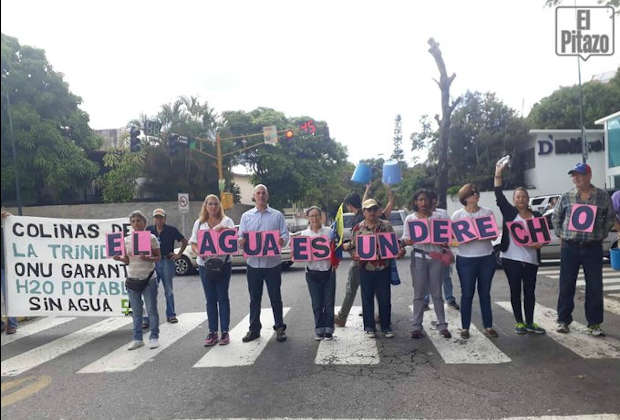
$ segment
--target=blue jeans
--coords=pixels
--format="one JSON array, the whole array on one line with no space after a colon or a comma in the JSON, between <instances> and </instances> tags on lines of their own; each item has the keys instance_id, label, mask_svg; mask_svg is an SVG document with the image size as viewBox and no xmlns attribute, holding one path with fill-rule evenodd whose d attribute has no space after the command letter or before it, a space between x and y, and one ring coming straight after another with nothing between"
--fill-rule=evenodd
<instances>
[{"instance_id":1,"label":"blue jeans","mask_svg":"<svg viewBox=\"0 0 620 420\"><path fill-rule=\"evenodd\" d=\"M133 324L133 338L137 341L142 341L143 337L142 323L143 319L143 298L150 321L150 339L157 339L159 336L159 319L157 305L157 279L152 276L148 285L141 293L130 289L127 289L130 305L132 310Z\"/></svg>"},{"instance_id":2,"label":"blue jeans","mask_svg":"<svg viewBox=\"0 0 620 420\"><path fill-rule=\"evenodd\" d=\"M199 272L206 300L206 306L209 328L210 332L218 332L218 314L221 327L221 332L229 332L230 316L230 304L228 291L232 271L230 262L224 266L223 273L213 274L207 271L204 266L199 266Z\"/></svg>"},{"instance_id":3,"label":"blue jeans","mask_svg":"<svg viewBox=\"0 0 620 420\"><path fill-rule=\"evenodd\" d=\"M1 272L0 285L2 294L4 298L7 309L8 308L7 299L6 287L5 280L5 269L3 268L2 267ZM17 328L17 318L15 317L7 317L7 328Z\"/></svg>"},{"instance_id":4,"label":"blue jeans","mask_svg":"<svg viewBox=\"0 0 620 420\"><path fill-rule=\"evenodd\" d=\"M166 317L169 319L176 316L175 310L173 290L173 280L175 273L175 263L173 259L164 258L156 263L155 268L159 280L163 284L166 302Z\"/></svg>"},{"instance_id":5,"label":"blue jeans","mask_svg":"<svg viewBox=\"0 0 620 420\"><path fill-rule=\"evenodd\" d=\"M374 313L374 296L376 295L378 303L381 328L383 332L391 331L391 297L390 280L391 272L389 266L380 271L368 271L364 268L360 266L360 279L363 317L364 331L375 331L376 327Z\"/></svg>"},{"instance_id":6,"label":"blue jeans","mask_svg":"<svg viewBox=\"0 0 620 420\"><path fill-rule=\"evenodd\" d=\"M283 307L280 288L281 286L281 265L271 268L254 268L247 265L247 280L250 299L250 323L249 330L252 332L260 332L262 325L260 321L262 295L263 291L263 283L266 283L274 318L274 328L287 328L283 321Z\"/></svg>"},{"instance_id":7,"label":"blue jeans","mask_svg":"<svg viewBox=\"0 0 620 420\"><path fill-rule=\"evenodd\" d=\"M306 279L311 299L315 325L315 334L334 333L334 313L335 291L335 272L331 269L327 271L311 271L309 269L306 273Z\"/></svg>"},{"instance_id":8,"label":"blue jeans","mask_svg":"<svg viewBox=\"0 0 620 420\"><path fill-rule=\"evenodd\" d=\"M459 276L461 285L461 320L463 329L469 329L471 322L471 316L473 299L477 285L483 323L484 328L491 328L493 324L490 292L492 280L495 270L496 263L494 255L478 257L468 257L456 256L456 263L457 272Z\"/></svg>"},{"instance_id":9,"label":"blue jeans","mask_svg":"<svg viewBox=\"0 0 620 420\"><path fill-rule=\"evenodd\" d=\"M589 326L603 323L603 301L602 264L603 253L601 245L581 247L564 242L561 251L561 260L559 286L560 288L557 307L558 317L558 322L569 324L573 321L572 314L574 307L574 298L577 278L580 266L583 266L586 286L585 303L585 314Z\"/></svg>"},{"instance_id":10,"label":"blue jeans","mask_svg":"<svg viewBox=\"0 0 620 420\"><path fill-rule=\"evenodd\" d=\"M445 276L442 283L445 300L447 303L455 302L455 298L453 294L453 286L451 276L452 269L452 265L445 270ZM427 306L430 301L430 294L426 293L424 297L424 302Z\"/></svg>"}]
</instances>

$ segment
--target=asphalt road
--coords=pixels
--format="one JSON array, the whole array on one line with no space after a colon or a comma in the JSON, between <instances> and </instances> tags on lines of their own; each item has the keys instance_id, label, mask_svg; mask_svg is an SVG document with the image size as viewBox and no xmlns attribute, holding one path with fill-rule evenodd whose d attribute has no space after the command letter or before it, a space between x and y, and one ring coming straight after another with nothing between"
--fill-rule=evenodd
<instances>
[{"instance_id":1,"label":"asphalt road","mask_svg":"<svg viewBox=\"0 0 620 420\"><path fill-rule=\"evenodd\" d=\"M337 328L333 347L314 341L311 306L303 269L294 267L283 275L282 293L286 314L288 340L284 344L269 338L272 316L263 316L262 346L250 355L248 344L208 349L202 346L207 331L203 291L197 276L175 278L175 295L178 314L191 314L179 324L167 326L167 333L176 338L169 346L142 359L122 349L131 339L130 324L115 329L73 348L71 344L87 335L86 329L102 319L75 319L2 345L2 419L62 418L66 419L133 418L296 417L378 418L483 418L620 413L620 299L608 292L604 328L609 336L598 340L575 331L571 333L572 342L562 342L552 334L518 336L513 333L514 318L501 304L510 300L504 272L496 271L492 288L494 323L500 337L492 340L477 335L478 348L459 339L440 342L435 331L428 329L429 337L421 340L410 339L412 289L407 260L398 261L403 284L392 288L393 339L368 340L352 323L344 330ZM231 280L231 330L250 312L245 271L236 271ZM537 321L556 306L557 280L551 277L558 266L545 266L537 284ZM336 301L339 305L344 293L348 260L338 269ZM583 292L580 288L576 301L575 320L584 324ZM482 330L478 301L474 302L473 324ZM12 366L32 366L21 374L5 375ZM620 283L606 265L608 282ZM163 292L160 287L160 314L164 313ZM452 322L449 326L456 338L458 325ZM460 296L457 277L453 278L456 295ZM270 307L265 290L262 307ZM327 354L322 363L317 363L317 354ZM363 364L348 364L358 357L363 358ZM53 351L62 353L45 361ZM456 317L458 313L448 308L449 316ZM357 309L351 318L359 318ZM467 363L457 361L465 356ZM432 319L432 310L425 317Z\"/></svg>"}]
</instances>

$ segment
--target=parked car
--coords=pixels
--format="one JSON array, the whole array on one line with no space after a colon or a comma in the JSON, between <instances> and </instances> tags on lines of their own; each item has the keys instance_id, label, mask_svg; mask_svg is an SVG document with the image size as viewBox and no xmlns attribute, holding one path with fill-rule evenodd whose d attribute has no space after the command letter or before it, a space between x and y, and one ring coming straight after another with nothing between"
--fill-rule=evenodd
<instances>
[{"instance_id":1,"label":"parked car","mask_svg":"<svg viewBox=\"0 0 620 420\"><path fill-rule=\"evenodd\" d=\"M529 205L532 210L537 211L542 214L543 214L548 210L553 207L559 198L561 194L552 194L548 195L541 195L530 198Z\"/></svg>"},{"instance_id":2,"label":"parked car","mask_svg":"<svg viewBox=\"0 0 620 420\"><path fill-rule=\"evenodd\" d=\"M543 215L547 220L550 230L551 238L551 242L545 245L541 249L541 259L561 259L561 252L560 239L555 234L553 228L552 217L553 209L548 209ZM608 258L611 248L615 248L619 247L617 233L613 229L603 241L603 255ZM501 267L501 263L499 245L501 241L501 232L499 237L493 242L494 246L495 254L498 267Z\"/></svg>"},{"instance_id":3,"label":"parked car","mask_svg":"<svg viewBox=\"0 0 620 420\"><path fill-rule=\"evenodd\" d=\"M192 248L189 244L184 251L183 256L175 261L175 267L176 275L179 276L196 273L197 269L196 255L193 251ZM293 264L291 257L290 248L284 247L281 252L282 269L289 269ZM238 267L245 267L246 265L245 260L241 252L232 256L231 260L233 268ZM176 248L173 252L177 253L180 248Z\"/></svg>"}]
</instances>

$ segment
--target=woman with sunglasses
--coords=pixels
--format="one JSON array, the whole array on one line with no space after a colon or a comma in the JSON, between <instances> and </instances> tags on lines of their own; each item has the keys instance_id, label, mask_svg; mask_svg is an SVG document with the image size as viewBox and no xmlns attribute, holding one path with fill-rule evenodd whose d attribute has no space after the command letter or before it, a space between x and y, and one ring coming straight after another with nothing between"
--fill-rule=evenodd
<instances>
[{"instance_id":1,"label":"woman with sunglasses","mask_svg":"<svg viewBox=\"0 0 620 420\"><path fill-rule=\"evenodd\" d=\"M484 332L487 336L495 338L499 335L493 328L493 322L490 292L492 279L495 271L495 260L493 247L490 239L479 239L466 243L460 244L457 249L456 266L461 286L461 315L462 329L459 334L465 339L470 337L469 331L471 320L472 305L475 292L477 288L480 303ZM464 207L453 213L452 220L457 220L467 218L476 218L494 215L490 209L478 206L480 196L478 188L475 184L467 183L458 192L458 199Z\"/></svg>"}]
</instances>

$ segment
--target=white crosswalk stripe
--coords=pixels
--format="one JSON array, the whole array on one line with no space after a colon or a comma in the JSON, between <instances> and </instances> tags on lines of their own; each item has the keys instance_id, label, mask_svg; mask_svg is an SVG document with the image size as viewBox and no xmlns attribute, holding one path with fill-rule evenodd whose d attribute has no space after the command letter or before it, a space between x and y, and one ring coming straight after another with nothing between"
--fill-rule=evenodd
<instances>
[{"instance_id":1,"label":"white crosswalk stripe","mask_svg":"<svg viewBox=\"0 0 620 420\"><path fill-rule=\"evenodd\" d=\"M230 331L230 344L223 346L218 345L211 348L194 366L194 368L243 366L252 365L257 359L275 333L274 329L263 329L261 337L248 343L243 343L242 338L249 329L249 313L245 318ZM272 314L271 308L263 308L261 311L261 319L265 319ZM283 316L286 316L290 308L283 308Z\"/></svg>"},{"instance_id":2,"label":"white crosswalk stripe","mask_svg":"<svg viewBox=\"0 0 620 420\"><path fill-rule=\"evenodd\" d=\"M577 322L573 321L570 325L571 332L567 334L555 332L557 316L557 312L542 305L536 304L534 317L537 323L542 327L546 329L548 336L563 346L580 356L587 359L595 359L620 358L620 340L610 337L594 337L587 334L585 326ZM495 302L502 308L512 313L512 308L510 302Z\"/></svg>"},{"instance_id":3,"label":"white crosswalk stripe","mask_svg":"<svg viewBox=\"0 0 620 420\"><path fill-rule=\"evenodd\" d=\"M378 364L380 360L376 340L365 337L363 325L363 318L357 315L362 307L354 306L350 310L345 328L336 328L333 340L327 341L323 340L320 344L315 359L315 364L324 365L361 365ZM340 308L336 306L335 311L338 312Z\"/></svg>"},{"instance_id":4,"label":"white crosswalk stripe","mask_svg":"<svg viewBox=\"0 0 620 420\"><path fill-rule=\"evenodd\" d=\"M560 269L558 268L544 269L546 268L539 268L538 273L539 274L547 276L550 275L559 275L560 273ZM603 267L602 272L603 270L604 276L605 274L606 273L620 273L620 272L610 267ZM579 274L583 275L583 269L580 269L580 270Z\"/></svg>"},{"instance_id":5,"label":"white crosswalk stripe","mask_svg":"<svg viewBox=\"0 0 620 420\"><path fill-rule=\"evenodd\" d=\"M449 327L453 326L452 331L453 337L450 339L446 339L438 333L432 322L437 320L432 304L431 309L424 314L423 326L428 338L430 339L446 364L493 364L506 363L512 360L494 345L491 340L484 335L477 329L475 325L471 324L469 329L470 335L470 339L461 339L456 329L461 327L461 321L459 312L450 309L446 306L445 311L446 321ZM410 305L411 310L414 308Z\"/></svg>"},{"instance_id":6,"label":"white crosswalk stripe","mask_svg":"<svg viewBox=\"0 0 620 420\"><path fill-rule=\"evenodd\" d=\"M199 325L206 320L206 313L199 312L197 313L185 313L178 316L178 324L172 324L166 323L160 325L159 347L155 349L150 349L147 345L132 351L127 350L128 343L114 351L78 371L78 373L92 373L111 372L132 371L134 370L173 344Z\"/></svg>"},{"instance_id":7,"label":"white crosswalk stripe","mask_svg":"<svg viewBox=\"0 0 620 420\"><path fill-rule=\"evenodd\" d=\"M106 319L40 346L1 362L1 376L16 376L33 368L56 358L90 342L132 322L131 317L115 317Z\"/></svg>"},{"instance_id":8,"label":"white crosswalk stripe","mask_svg":"<svg viewBox=\"0 0 620 420\"><path fill-rule=\"evenodd\" d=\"M15 334L11 335L1 335L1 347L15 341L43 331L63 324L71 321L75 319L74 317L46 317L20 325Z\"/></svg>"}]
</instances>

